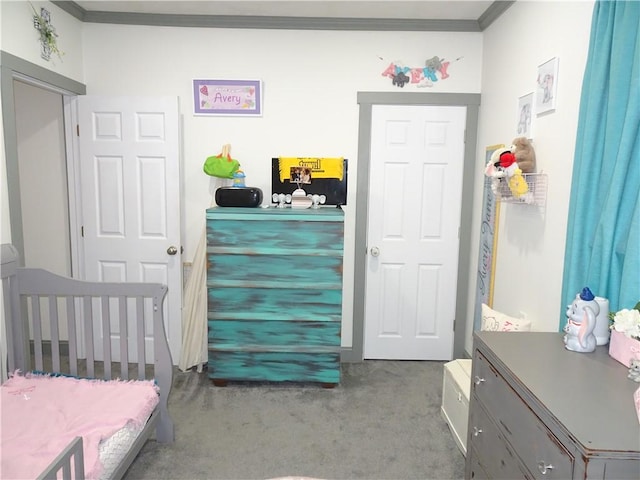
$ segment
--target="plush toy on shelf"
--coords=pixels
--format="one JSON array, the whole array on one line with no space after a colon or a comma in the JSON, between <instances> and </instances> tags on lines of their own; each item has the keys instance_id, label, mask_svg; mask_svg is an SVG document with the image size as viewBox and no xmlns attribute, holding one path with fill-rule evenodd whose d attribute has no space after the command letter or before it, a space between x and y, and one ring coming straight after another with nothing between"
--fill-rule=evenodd
<instances>
[{"instance_id":1,"label":"plush toy on shelf","mask_svg":"<svg viewBox=\"0 0 640 480\"><path fill-rule=\"evenodd\" d=\"M509 188L513 196L517 198L521 197L527 193L528 193L528 186L522 175L522 171L518 166L515 155L510 151L500 155L500 163L506 174Z\"/></svg>"},{"instance_id":2,"label":"plush toy on shelf","mask_svg":"<svg viewBox=\"0 0 640 480\"><path fill-rule=\"evenodd\" d=\"M484 172L486 176L492 179L491 187L494 195L499 195L499 186L502 179L506 176L506 172L501 168L500 163L500 155L510 150L507 148L499 148L493 152L490 159L485 168Z\"/></svg>"},{"instance_id":3,"label":"plush toy on shelf","mask_svg":"<svg viewBox=\"0 0 640 480\"><path fill-rule=\"evenodd\" d=\"M536 170L536 158L534 149L531 141L525 137L516 137L512 143L511 150L515 156L516 161L522 173L534 173Z\"/></svg>"},{"instance_id":4,"label":"plush toy on shelf","mask_svg":"<svg viewBox=\"0 0 640 480\"><path fill-rule=\"evenodd\" d=\"M519 198L527 194L529 190L528 186L516 161L516 157L510 148L501 148L494 151L488 164L485 169L485 175L493 179L492 184L492 189L495 195L499 194L500 182L505 179L513 197Z\"/></svg>"}]
</instances>

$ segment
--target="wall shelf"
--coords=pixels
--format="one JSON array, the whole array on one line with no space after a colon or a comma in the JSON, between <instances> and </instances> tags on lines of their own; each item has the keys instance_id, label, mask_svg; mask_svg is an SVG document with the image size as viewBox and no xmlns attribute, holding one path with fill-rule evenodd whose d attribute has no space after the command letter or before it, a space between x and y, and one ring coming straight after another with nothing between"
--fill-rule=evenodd
<instances>
[{"instance_id":1,"label":"wall shelf","mask_svg":"<svg viewBox=\"0 0 640 480\"><path fill-rule=\"evenodd\" d=\"M497 186L494 190L497 200L506 203L523 204L544 207L546 203L548 178L547 174L541 173L522 174L528 186L528 192L520 197L515 197L510 190L508 184L507 179L503 179L497 180Z\"/></svg>"}]
</instances>

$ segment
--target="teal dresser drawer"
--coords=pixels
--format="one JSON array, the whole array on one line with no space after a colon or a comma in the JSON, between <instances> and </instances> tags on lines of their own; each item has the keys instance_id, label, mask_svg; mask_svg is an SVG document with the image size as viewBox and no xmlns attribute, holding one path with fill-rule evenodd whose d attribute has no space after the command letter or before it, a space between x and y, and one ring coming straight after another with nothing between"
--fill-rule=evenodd
<instances>
[{"instance_id":1,"label":"teal dresser drawer","mask_svg":"<svg viewBox=\"0 0 640 480\"><path fill-rule=\"evenodd\" d=\"M339 353L340 339L341 323L337 322L258 320L253 321L237 320L217 321L209 321L208 338L209 349L223 351L254 351L273 350L293 352L304 352Z\"/></svg>"},{"instance_id":2,"label":"teal dresser drawer","mask_svg":"<svg viewBox=\"0 0 640 480\"><path fill-rule=\"evenodd\" d=\"M208 310L209 318L230 319L260 319L266 321L270 319L315 320L319 322L328 321L340 321L342 309L341 303L342 290L331 290L260 288L208 288Z\"/></svg>"},{"instance_id":3,"label":"teal dresser drawer","mask_svg":"<svg viewBox=\"0 0 640 480\"><path fill-rule=\"evenodd\" d=\"M306 285L310 288L321 289L342 289L342 272L343 264L342 255L325 256L277 255L245 255L208 253L207 258L209 275L207 280L210 287L243 287L248 288L257 287L280 288L291 285Z\"/></svg>"},{"instance_id":4,"label":"teal dresser drawer","mask_svg":"<svg viewBox=\"0 0 640 480\"><path fill-rule=\"evenodd\" d=\"M268 209L212 208L207 211L207 273L209 376L217 386L230 381L278 381L317 382L327 385L338 384L340 379L340 340L342 309L344 223L343 210L331 208L300 210L272 208Z\"/></svg>"},{"instance_id":5,"label":"teal dresser drawer","mask_svg":"<svg viewBox=\"0 0 640 480\"><path fill-rule=\"evenodd\" d=\"M215 352L210 352L209 365L209 377L216 382L223 385L226 381L233 380L245 381L314 382L330 385L338 384L340 379L339 362L339 354L272 352Z\"/></svg>"}]
</instances>

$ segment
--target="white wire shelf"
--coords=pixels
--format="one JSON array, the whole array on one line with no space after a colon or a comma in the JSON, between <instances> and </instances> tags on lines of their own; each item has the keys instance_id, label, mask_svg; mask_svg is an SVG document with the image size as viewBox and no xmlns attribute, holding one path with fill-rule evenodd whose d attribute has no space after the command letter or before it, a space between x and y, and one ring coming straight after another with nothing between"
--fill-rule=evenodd
<instances>
[{"instance_id":1,"label":"white wire shelf","mask_svg":"<svg viewBox=\"0 0 640 480\"><path fill-rule=\"evenodd\" d=\"M506 178L497 180L497 188L494 188L494 192L498 200L505 203L524 204L544 207L546 203L547 191L547 183L548 181L547 174L541 173L522 174L529 190L521 196L514 196L510 189Z\"/></svg>"}]
</instances>

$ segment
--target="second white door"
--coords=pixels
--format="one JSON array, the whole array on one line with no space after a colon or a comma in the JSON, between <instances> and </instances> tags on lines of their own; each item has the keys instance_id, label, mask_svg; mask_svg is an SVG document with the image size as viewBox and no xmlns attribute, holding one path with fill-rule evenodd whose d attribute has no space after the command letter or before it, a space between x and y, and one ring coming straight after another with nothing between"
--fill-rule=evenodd
<instances>
[{"instance_id":1,"label":"second white door","mask_svg":"<svg viewBox=\"0 0 640 480\"><path fill-rule=\"evenodd\" d=\"M464 162L466 107L448 106L409 106L375 105L372 110L370 171L368 212L366 296L365 300L364 357L370 359L450 360L453 352L453 324L455 316L462 184Z\"/></svg>"},{"instance_id":2,"label":"second white door","mask_svg":"<svg viewBox=\"0 0 640 480\"><path fill-rule=\"evenodd\" d=\"M180 188L178 102L176 97L88 97L78 97L80 166L82 198L82 214L85 279L95 281L128 282L153 282L168 285L168 293L165 305L165 324L174 364L178 362L181 345L181 304L182 298L180 224ZM101 355L102 340L97 339L97 355ZM148 361L153 359L153 350L147 347ZM136 358L136 351L130 351L130 358ZM117 359L118 351L111 353Z\"/></svg>"}]
</instances>

